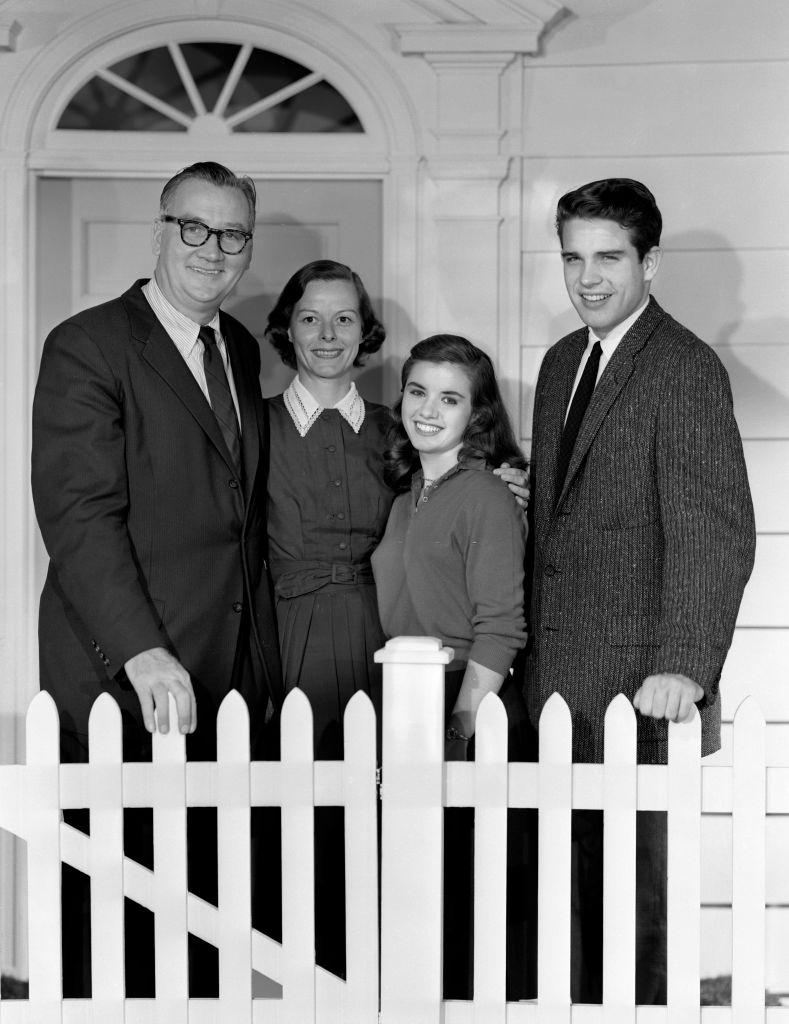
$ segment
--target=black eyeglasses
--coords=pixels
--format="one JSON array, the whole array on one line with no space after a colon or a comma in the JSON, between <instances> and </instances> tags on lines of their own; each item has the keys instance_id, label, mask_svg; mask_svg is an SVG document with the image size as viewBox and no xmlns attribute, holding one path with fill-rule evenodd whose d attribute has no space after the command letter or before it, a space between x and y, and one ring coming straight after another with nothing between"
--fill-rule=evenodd
<instances>
[{"instance_id":1,"label":"black eyeglasses","mask_svg":"<svg viewBox=\"0 0 789 1024\"><path fill-rule=\"evenodd\" d=\"M159 219L165 222L177 223L180 228L181 239L187 246L198 247L205 244L211 234L216 235L220 250L227 255L235 255L241 253L249 240L253 237L252 233L234 229L218 229L212 228L197 220L186 220L169 215L161 215Z\"/></svg>"}]
</instances>

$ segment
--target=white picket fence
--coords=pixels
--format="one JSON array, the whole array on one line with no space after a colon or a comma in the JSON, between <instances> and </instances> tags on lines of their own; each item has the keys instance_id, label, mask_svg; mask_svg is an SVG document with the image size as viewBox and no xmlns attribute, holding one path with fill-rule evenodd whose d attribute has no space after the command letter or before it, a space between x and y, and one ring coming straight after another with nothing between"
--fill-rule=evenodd
<instances>
[{"instance_id":1,"label":"white picket fence","mask_svg":"<svg viewBox=\"0 0 789 1024\"><path fill-rule=\"evenodd\" d=\"M540 763L506 763L507 717L498 697L485 698L477 719L475 763L443 763L443 671L451 653L429 638L398 638L377 656L384 664L380 966L379 962L377 792L374 711L364 694L353 697L345 715L345 761L313 761L311 709L302 692L291 693L283 709L280 762L249 762L247 709L239 695L229 694L219 713L217 762L185 764L183 736L155 736L152 763L121 763L121 715L109 696L97 701L90 720L90 764L59 764L57 713L48 695L36 696L27 715L27 764L0 767L0 827L27 840L30 999L0 1002L1 1024L137 1024L253 1024L440 1024L621 1024L789 1022L789 1008L765 1008L765 814L789 812L789 770L765 767L765 722L751 698L740 707L735 720L733 768L701 765L699 721L670 728L668 766L637 766L634 711L623 696L607 712L604 765L571 764L571 717L561 698L551 698L540 721ZM603 1006L570 1005L570 828L572 807L604 810L604 1001ZM668 1006L634 1006L635 810L668 810ZM701 809L733 815L733 975L731 1007L699 1007ZM444 806L475 807L474 1000L441 1002L442 835ZM506 844L507 808L539 809L538 999L509 1004L505 1001ZM347 902L347 980L341 980L314 965L313 808L327 804L345 807ZM92 1000L62 999L60 935L60 859L92 875ZM281 945L250 928L250 807L281 806L283 937ZM156 999L124 999L123 894L155 911ZM219 907L215 908L186 892L186 807L214 805L218 809ZM187 998L187 935L190 931L219 948L220 998ZM122 857L123 807L153 807L156 872ZM90 808L90 838L61 822L61 808ZM282 985L280 998L253 998L252 968Z\"/></svg>"}]
</instances>

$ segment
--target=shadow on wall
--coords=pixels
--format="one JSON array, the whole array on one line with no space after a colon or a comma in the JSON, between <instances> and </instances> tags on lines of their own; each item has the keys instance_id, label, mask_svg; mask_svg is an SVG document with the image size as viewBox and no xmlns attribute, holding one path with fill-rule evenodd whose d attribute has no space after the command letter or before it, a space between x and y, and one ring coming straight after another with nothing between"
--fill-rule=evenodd
<instances>
[{"instance_id":1,"label":"shadow on wall","mask_svg":"<svg viewBox=\"0 0 789 1024\"><path fill-rule=\"evenodd\" d=\"M716 349L730 376L738 422L744 439L789 437L789 347L786 340L789 335L789 318L776 315L758 316L758 304L764 300L747 292L744 259L752 260L750 270L753 276L760 254L742 254L719 233L706 231L665 235L663 241L664 255L653 290L656 298L669 313Z\"/></svg>"}]
</instances>

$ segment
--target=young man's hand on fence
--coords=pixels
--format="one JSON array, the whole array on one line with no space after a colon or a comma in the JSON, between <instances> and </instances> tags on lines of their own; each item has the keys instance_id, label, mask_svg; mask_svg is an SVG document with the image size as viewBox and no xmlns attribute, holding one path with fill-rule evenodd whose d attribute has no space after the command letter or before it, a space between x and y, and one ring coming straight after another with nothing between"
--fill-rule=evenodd
<instances>
[{"instance_id":1,"label":"young man's hand on fence","mask_svg":"<svg viewBox=\"0 0 789 1024\"><path fill-rule=\"evenodd\" d=\"M685 675L670 673L660 673L646 678L633 698L633 705L642 715L682 723L690 720L695 703L704 696L703 688Z\"/></svg>"}]
</instances>

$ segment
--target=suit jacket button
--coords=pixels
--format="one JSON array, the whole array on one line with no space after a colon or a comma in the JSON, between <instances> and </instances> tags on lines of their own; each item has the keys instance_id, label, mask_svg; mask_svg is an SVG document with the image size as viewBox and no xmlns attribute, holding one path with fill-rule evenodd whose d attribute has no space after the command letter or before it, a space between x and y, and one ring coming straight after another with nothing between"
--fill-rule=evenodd
<instances>
[{"instance_id":1,"label":"suit jacket button","mask_svg":"<svg viewBox=\"0 0 789 1024\"><path fill-rule=\"evenodd\" d=\"M547 564L544 568L543 572L546 577L551 578L558 574L559 570L552 564Z\"/></svg>"},{"instance_id":2,"label":"suit jacket button","mask_svg":"<svg viewBox=\"0 0 789 1024\"><path fill-rule=\"evenodd\" d=\"M237 601L233 603L232 608L234 612L239 613L244 609L242 603Z\"/></svg>"},{"instance_id":3,"label":"suit jacket button","mask_svg":"<svg viewBox=\"0 0 789 1024\"><path fill-rule=\"evenodd\" d=\"M239 483L235 478L231 478L228 482L230 487L234 489L236 489L239 487Z\"/></svg>"}]
</instances>

